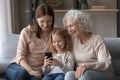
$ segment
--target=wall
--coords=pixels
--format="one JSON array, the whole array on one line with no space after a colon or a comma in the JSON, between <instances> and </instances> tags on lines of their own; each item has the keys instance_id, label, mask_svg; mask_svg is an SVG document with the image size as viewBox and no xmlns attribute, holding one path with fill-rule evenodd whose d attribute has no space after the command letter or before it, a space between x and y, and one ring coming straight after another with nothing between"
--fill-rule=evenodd
<instances>
[{"instance_id":1,"label":"wall","mask_svg":"<svg viewBox=\"0 0 120 80\"><path fill-rule=\"evenodd\" d=\"M19 24L20 26L19 21L19 14L18 16L19 12L18 5L18 1L16 0L11 0L11 10L12 24L12 32L15 33L19 33L20 31L20 27Z\"/></svg>"},{"instance_id":2,"label":"wall","mask_svg":"<svg viewBox=\"0 0 120 80\"><path fill-rule=\"evenodd\" d=\"M97 33L103 36L104 37L117 37L117 14L116 16L117 12L89 12L91 16L92 22L93 20L93 24L94 26L92 27L92 31L95 33ZM117 2L117 0L88 0L88 2L90 6L93 5L104 5L107 7L105 8L112 9L116 8ZM56 12L55 15L55 24L61 26L63 26L62 21L62 19L64 15L66 12ZM73 4L72 5L72 0L70 3L70 0L69 0L69 4L70 5L66 4L68 0L64 0L67 1L63 3L63 8L67 9L71 9Z\"/></svg>"},{"instance_id":3,"label":"wall","mask_svg":"<svg viewBox=\"0 0 120 80\"><path fill-rule=\"evenodd\" d=\"M19 23L20 29L24 28L25 27L29 24L30 20L30 12L29 14L30 10L29 12L30 4L30 0L18 0L18 4L19 14Z\"/></svg>"},{"instance_id":4,"label":"wall","mask_svg":"<svg viewBox=\"0 0 120 80\"><path fill-rule=\"evenodd\" d=\"M92 30L94 33L97 33L103 36L104 37L117 37L117 12L89 12L91 16L93 23L94 27L93 25ZM16 13L18 12L18 17L16 17L16 20L19 21L19 24L15 24L18 25L15 27L19 26L20 28L20 30L25 27L29 24L30 17L28 16L30 16L29 13L29 4L30 0L17 0L18 7L18 11ZM88 2L90 6L93 5L106 5L106 8L114 8L112 9L116 8L117 2L117 0L88 0ZM64 15L67 12L55 12L55 24L62 27L63 26L62 19ZM73 0L62 0L63 3L62 8L66 9L70 9L74 7L72 7L73 5ZM69 1L69 5L68 3Z\"/></svg>"},{"instance_id":5,"label":"wall","mask_svg":"<svg viewBox=\"0 0 120 80\"><path fill-rule=\"evenodd\" d=\"M30 13L29 8L30 8L29 5L30 0L11 0L12 14L12 25L13 29L12 32L15 33L19 34L21 30L29 24L30 20L30 15L29 11Z\"/></svg>"}]
</instances>

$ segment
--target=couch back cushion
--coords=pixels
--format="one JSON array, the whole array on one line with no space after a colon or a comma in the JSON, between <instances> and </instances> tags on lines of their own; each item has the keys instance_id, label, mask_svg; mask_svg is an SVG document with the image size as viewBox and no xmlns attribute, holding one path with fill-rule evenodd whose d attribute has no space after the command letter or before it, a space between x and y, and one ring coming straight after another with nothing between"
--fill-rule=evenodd
<instances>
[{"instance_id":1,"label":"couch back cushion","mask_svg":"<svg viewBox=\"0 0 120 80\"><path fill-rule=\"evenodd\" d=\"M5 73L5 71L7 67L7 66L11 60L15 57L17 48L18 41L19 39L19 35L17 34L6 34L2 39L1 45L0 58L0 75Z\"/></svg>"},{"instance_id":2,"label":"couch back cushion","mask_svg":"<svg viewBox=\"0 0 120 80\"><path fill-rule=\"evenodd\" d=\"M14 56L15 58L17 47L18 42L19 38L19 35L15 34L7 34L3 37L2 42L2 44L0 54L0 62L7 63L9 63L13 58Z\"/></svg>"},{"instance_id":3,"label":"couch back cushion","mask_svg":"<svg viewBox=\"0 0 120 80\"><path fill-rule=\"evenodd\" d=\"M104 38L106 45L108 48L110 52L112 59L112 65L115 72L115 75L120 76L120 38Z\"/></svg>"}]
</instances>

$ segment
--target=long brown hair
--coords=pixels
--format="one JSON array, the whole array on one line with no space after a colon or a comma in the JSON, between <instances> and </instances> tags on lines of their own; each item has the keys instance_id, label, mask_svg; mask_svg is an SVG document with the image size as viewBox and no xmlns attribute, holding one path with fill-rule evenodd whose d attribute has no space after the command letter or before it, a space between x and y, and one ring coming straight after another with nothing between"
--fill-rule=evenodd
<instances>
[{"instance_id":1,"label":"long brown hair","mask_svg":"<svg viewBox=\"0 0 120 80\"><path fill-rule=\"evenodd\" d=\"M52 17L52 22L51 29L53 29L54 25L54 12L52 8L47 4L44 3L44 4L37 5L39 6L36 8L35 14L35 18L36 18L34 26L36 27L36 35L39 39L41 36L40 37L41 32L41 28L39 26L37 20L36 22L37 18L40 18L41 16L48 15Z\"/></svg>"},{"instance_id":2,"label":"long brown hair","mask_svg":"<svg viewBox=\"0 0 120 80\"><path fill-rule=\"evenodd\" d=\"M53 44L52 37L55 33L56 34L62 37L65 41L65 46L64 51L73 51L73 46L71 37L68 33L66 28L55 28L52 32L50 37L49 40L49 44L48 42L49 46L49 51L51 51L53 53L57 53L56 49L53 47Z\"/></svg>"}]
</instances>

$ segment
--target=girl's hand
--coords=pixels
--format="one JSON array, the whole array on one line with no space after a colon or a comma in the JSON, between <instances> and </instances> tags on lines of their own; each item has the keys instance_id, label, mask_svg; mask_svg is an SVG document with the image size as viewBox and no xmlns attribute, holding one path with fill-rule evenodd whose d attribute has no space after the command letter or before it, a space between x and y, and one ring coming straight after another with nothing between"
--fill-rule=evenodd
<instances>
[{"instance_id":1,"label":"girl's hand","mask_svg":"<svg viewBox=\"0 0 120 80\"><path fill-rule=\"evenodd\" d=\"M53 59L54 63L54 66L58 66L62 68L63 66L63 64L56 59Z\"/></svg>"},{"instance_id":2,"label":"girl's hand","mask_svg":"<svg viewBox=\"0 0 120 80\"><path fill-rule=\"evenodd\" d=\"M53 59L51 58L44 57L44 65L42 66L47 67L49 65L53 65Z\"/></svg>"},{"instance_id":3,"label":"girl's hand","mask_svg":"<svg viewBox=\"0 0 120 80\"><path fill-rule=\"evenodd\" d=\"M80 78L83 74L87 68L87 67L88 66L85 65L77 67L75 74L76 79L77 78Z\"/></svg>"}]
</instances>

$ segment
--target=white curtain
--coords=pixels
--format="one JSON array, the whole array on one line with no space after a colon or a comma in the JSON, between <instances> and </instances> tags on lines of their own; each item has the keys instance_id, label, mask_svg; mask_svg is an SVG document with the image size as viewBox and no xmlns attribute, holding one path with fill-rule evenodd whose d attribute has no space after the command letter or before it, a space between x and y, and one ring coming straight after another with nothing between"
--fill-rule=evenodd
<instances>
[{"instance_id":1,"label":"white curtain","mask_svg":"<svg viewBox=\"0 0 120 80\"><path fill-rule=\"evenodd\" d=\"M1 9L0 14L0 52L1 50L1 43L3 38L5 34L11 34L12 33L12 29L11 16L11 0L0 0L0 11Z\"/></svg>"}]
</instances>

